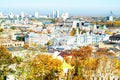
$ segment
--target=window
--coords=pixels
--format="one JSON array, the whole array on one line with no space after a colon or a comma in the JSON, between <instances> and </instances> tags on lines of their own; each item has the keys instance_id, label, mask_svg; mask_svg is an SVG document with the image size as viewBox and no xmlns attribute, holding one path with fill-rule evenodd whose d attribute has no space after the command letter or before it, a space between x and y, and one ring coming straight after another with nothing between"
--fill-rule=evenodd
<instances>
[{"instance_id":1,"label":"window","mask_svg":"<svg viewBox=\"0 0 120 80\"><path fill-rule=\"evenodd\" d=\"M83 21L81 25L83 26L84 25Z\"/></svg>"},{"instance_id":2,"label":"window","mask_svg":"<svg viewBox=\"0 0 120 80\"><path fill-rule=\"evenodd\" d=\"M103 80L103 77L100 79Z\"/></svg>"},{"instance_id":3,"label":"window","mask_svg":"<svg viewBox=\"0 0 120 80\"><path fill-rule=\"evenodd\" d=\"M78 28L80 26L78 22L77 25Z\"/></svg>"},{"instance_id":4,"label":"window","mask_svg":"<svg viewBox=\"0 0 120 80\"><path fill-rule=\"evenodd\" d=\"M97 26L97 29L99 29L99 26Z\"/></svg>"},{"instance_id":5,"label":"window","mask_svg":"<svg viewBox=\"0 0 120 80\"><path fill-rule=\"evenodd\" d=\"M99 77L97 77L97 80L99 80Z\"/></svg>"}]
</instances>

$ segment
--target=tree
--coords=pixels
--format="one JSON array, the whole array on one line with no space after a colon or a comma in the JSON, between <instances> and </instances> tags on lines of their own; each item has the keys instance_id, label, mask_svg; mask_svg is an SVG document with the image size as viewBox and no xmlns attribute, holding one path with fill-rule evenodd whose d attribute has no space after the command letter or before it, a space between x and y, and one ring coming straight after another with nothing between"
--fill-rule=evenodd
<instances>
[{"instance_id":1,"label":"tree","mask_svg":"<svg viewBox=\"0 0 120 80\"><path fill-rule=\"evenodd\" d=\"M22 69L23 71L21 75L22 77L24 73L25 76L26 74L25 79L28 80L32 80L30 79L35 80L45 80L43 79L51 80L55 79L56 74L57 74L61 73L62 69L61 68L62 62L60 60L52 58L52 56L44 54L38 54L40 55L36 55L33 60L30 60L29 63L25 63L25 66L24 64Z\"/></svg>"},{"instance_id":2,"label":"tree","mask_svg":"<svg viewBox=\"0 0 120 80\"><path fill-rule=\"evenodd\" d=\"M7 67L10 66L12 64L16 63L17 59L16 61L16 58L12 58L12 55L10 54L5 46L0 46L0 79L3 79L1 80L6 79L6 75L7 77L8 73L11 73L11 69Z\"/></svg>"},{"instance_id":3,"label":"tree","mask_svg":"<svg viewBox=\"0 0 120 80\"><path fill-rule=\"evenodd\" d=\"M0 66L8 64L8 65L12 63L12 55L10 54L5 46L0 46Z\"/></svg>"},{"instance_id":4,"label":"tree","mask_svg":"<svg viewBox=\"0 0 120 80\"><path fill-rule=\"evenodd\" d=\"M81 33L82 34L86 33L86 31L84 30L82 30Z\"/></svg>"},{"instance_id":5,"label":"tree","mask_svg":"<svg viewBox=\"0 0 120 80\"><path fill-rule=\"evenodd\" d=\"M30 48L29 47L29 45L28 44L24 44L23 48L24 47L26 49Z\"/></svg>"},{"instance_id":6,"label":"tree","mask_svg":"<svg viewBox=\"0 0 120 80\"><path fill-rule=\"evenodd\" d=\"M47 52L47 48L44 46L40 48L40 51L43 52Z\"/></svg>"},{"instance_id":7,"label":"tree","mask_svg":"<svg viewBox=\"0 0 120 80\"><path fill-rule=\"evenodd\" d=\"M72 31L70 33L71 36L74 36L76 33L76 29L74 28L72 28Z\"/></svg>"},{"instance_id":8,"label":"tree","mask_svg":"<svg viewBox=\"0 0 120 80\"><path fill-rule=\"evenodd\" d=\"M17 28L14 26L12 26L11 29L14 30Z\"/></svg>"},{"instance_id":9,"label":"tree","mask_svg":"<svg viewBox=\"0 0 120 80\"><path fill-rule=\"evenodd\" d=\"M54 23L56 22L54 17L52 20L51 18L51 22Z\"/></svg>"},{"instance_id":10,"label":"tree","mask_svg":"<svg viewBox=\"0 0 120 80\"><path fill-rule=\"evenodd\" d=\"M72 50L71 52L72 56L72 60L71 65L72 65L76 68L74 68L75 70L74 75L74 79L72 80L84 80L85 78L84 74L85 68L87 69L91 69L90 64L91 66L92 62L87 62L90 60L86 60L90 58L87 58L92 56L92 48L90 46L86 46L84 47L83 47L77 50ZM87 64L88 68L86 66ZM88 65L89 65L89 66L88 67ZM94 68L94 67L93 66L93 68Z\"/></svg>"},{"instance_id":11,"label":"tree","mask_svg":"<svg viewBox=\"0 0 120 80\"><path fill-rule=\"evenodd\" d=\"M80 35L81 30L82 29L78 28L78 32Z\"/></svg>"},{"instance_id":12,"label":"tree","mask_svg":"<svg viewBox=\"0 0 120 80\"><path fill-rule=\"evenodd\" d=\"M108 79L111 75L111 74L115 76L120 76L120 59L119 61L116 57L115 59L115 55L106 48L102 48L98 49L95 53L92 53L92 48L89 46L85 46L87 47L81 47L80 49L76 50L72 50L71 52L72 56L71 65L74 66L74 72L72 73L73 75L73 80L90 80L91 76L93 76L97 77L101 75L109 77L105 80L110 80Z\"/></svg>"},{"instance_id":13,"label":"tree","mask_svg":"<svg viewBox=\"0 0 120 80\"><path fill-rule=\"evenodd\" d=\"M99 48L95 53L95 54L98 58L99 55L99 57L103 56L107 56L114 57L115 56L114 53L110 52L109 51L107 48Z\"/></svg>"},{"instance_id":14,"label":"tree","mask_svg":"<svg viewBox=\"0 0 120 80\"><path fill-rule=\"evenodd\" d=\"M50 39L47 43L48 46L51 46L52 45L52 41Z\"/></svg>"},{"instance_id":15,"label":"tree","mask_svg":"<svg viewBox=\"0 0 120 80\"><path fill-rule=\"evenodd\" d=\"M89 46L85 46L77 50L72 50L71 53L73 56L74 57L78 58L76 59L80 58L84 58L92 55L92 48Z\"/></svg>"},{"instance_id":16,"label":"tree","mask_svg":"<svg viewBox=\"0 0 120 80\"><path fill-rule=\"evenodd\" d=\"M117 76L120 76L120 60L116 59L112 60L112 62L113 62L115 66L114 65L115 69L119 72L117 72Z\"/></svg>"},{"instance_id":17,"label":"tree","mask_svg":"<svg viewBox=\"0 0 120 80\"><path fill-rule=\"evenodd\" d=\"M55 18L51 19L51 22L54 23L58 23L62 22L62 19L60 18Z\"/></svg>"},{"instance_id":18,"label":"tree","mask_svg":"<svg viewBox=\"0 0 120 80\"><path fill-rule=\"evenodd\" d=\"M0 28L0 32L3 32L5 30L2 28Z\"/></svg>"}]
</instances>

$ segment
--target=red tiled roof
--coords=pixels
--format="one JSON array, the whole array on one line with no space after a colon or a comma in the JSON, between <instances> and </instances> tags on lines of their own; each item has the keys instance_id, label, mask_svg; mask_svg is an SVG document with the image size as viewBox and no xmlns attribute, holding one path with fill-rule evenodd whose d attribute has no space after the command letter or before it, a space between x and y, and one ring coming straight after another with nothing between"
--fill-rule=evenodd
<instances>
[{"instance_id":1,"label":"red tiled roof","mask_svg":"<svg viewBox=\"0 0 120 80\"><path fill-rule=\"evenodd\" d=\"M66 52L60 52L60 54L59 55L63 57L70 56L71 56L71 54Z\"/></svg>"}]
</instances>

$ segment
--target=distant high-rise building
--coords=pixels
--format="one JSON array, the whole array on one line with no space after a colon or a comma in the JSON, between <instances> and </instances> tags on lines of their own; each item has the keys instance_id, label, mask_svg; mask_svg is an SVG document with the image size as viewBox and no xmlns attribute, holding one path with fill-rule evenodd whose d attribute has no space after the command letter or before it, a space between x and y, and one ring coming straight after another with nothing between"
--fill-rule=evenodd
<instances>
[{"instance_id":1,"label":"distant high-rise building","mask_svg":"<svg viewBox=\"0 0 120 80\"><path fill-rule=\"evenodd\" d=\"M37 18L39 17L39 13L37 12L36 11L34 15L36 19Z\"/></svg>"},{"instance_id":2,"label":"distant high-rise building","mask_svg":"<svg viewBox=\"0 0 120 80\"><path fill-rule=\"evenodd\" d=\"M109 16L109 21L113 21L113 16Z\"/></svg>"},{"instance_id":3,"label":"distant high-rise building","mask_svg":"<svg viewBox=\"0 0 120 80\"><path fill-rule=\"evenodd\" d=\"M68 13L64 13L60 16L62 17L64 21L68 18L69 18L69 14Z\"/></svg>"},{"instance_id":4,"label":"distant high-rise building","mask_svg":"<svg viewBox=\"0 0 120 80\"><path fill-rule=\"evenodd\" d=\"M25 15L22 11L21 13L21 18L24 18L25 16Z\"/></svg>"},{"instance_id":5,"label":"distant high-rise building","mask_svg":"<svg viewBox=\"0 0 120 80\"><path fill-rule=\"evenodd\" d=\"M60 16L59 10L55 10L57 11L53 11L52 14L52 18L59 18Z\"/></svg>"},{"instance_id":6,"label":"distant high-rise building","mask_svg":"<svg viewBox=\"0 0 120 80\"><path fill-rule=\"evenodd\" d=\"M52 15L48 14L48 18L51 18L51 16Z\"/></svg>"},{"instance_id":7,"label":"distant high-rise building","mask_svg":"<svg viewBox=\"0 0 120 80\"><path fill-rule=\"evenodd\" d=\"M4 13L0 12L0 16L2 19L3 15L3 14Z\"/></svg>"},{"instance_id":8,"label":"distant high-rise building","mask_svg":"<svg viewBox=\"0 0 120 80\"><path fill-rule=\"evenodd\" d=\"M17 18L21 17L17 14L14 16Z\"/></svg>"},{"instance_id":9,"label":"distant high-rise building","mask_svg":"<svg viewBox=\"0 0 120 80\"><path fill-rule=\"evenodd\" d=\"M59 18L60 14L59 15L59 10L57 10L56 13L56 18Z\"/></svg>"},{"instance_id":10,"label":"distant high-rise building","mask_svg":"<svg viewBox=\"0 0 120 80\"><path fill-rule=\"evenodd\" d=\"M33 17L31 16L33 15L29 15L29 18Z\"/></svg>"},{"instance_id":11,"label":"distant high-rise building","mask_svg":"<svg viewBox=\"0 0 120 80\"><path fill-rule=\"evenodd\" d=\"M12 12L8 15L9 17L10 18L14 18L14 14Z\"/></svg>"},{"instance_id":12,"label":"distant high-rise building","mask_svg":"<svg viewBox=\"0 0 120 80\"><path fill-rule=\"evenodd\" d=\"M106 20L109 21L113 21L113 14L111 10L110 14L111 15L107 17Z\"/></svg>"},{"instance_id":13,"label":"distant high-rise building","mask_svg":"<svg viewBox=\"0 0 120 80\"><path fill-rule=\"evenodd\" d=\"M52 18L55 18L55 12L53 10L52 14Z\"/></svg>"}]
</instances>

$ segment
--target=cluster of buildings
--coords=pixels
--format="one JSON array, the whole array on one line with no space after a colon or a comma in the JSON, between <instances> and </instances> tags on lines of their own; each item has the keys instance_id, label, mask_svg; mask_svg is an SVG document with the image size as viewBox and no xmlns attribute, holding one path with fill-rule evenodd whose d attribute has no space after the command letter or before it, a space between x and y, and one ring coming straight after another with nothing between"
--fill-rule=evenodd
<instances>
[{"instance_id":1,"label":"cluster of buildings","mask_svg":"<svg viewBox=\"0 0 120 80\"><path fill-rule=\"evenodd\" d=\"M14 36L13 35L8 33L8 32L4 33L1 33L0 36L0 45L8 47L23 47L24 46L24 42L22 41L17 40L13 38ZM17 37L16 36L16 38L17 38Z\"/></svg>"},{"instance_id":2,"label":"cluster of buildings","mask_svg":"<svg viewBox=\"0 0 120 80\"><path fill-rule=\"evenodd\" d=\"M117 50L120 52L120 33L119 29L118 31L111 30L104 25L97 25L87 20L87 18L70 17L68 13L63 13L61 16L59 10L55 11L53 11L53 13L51 15L47 16L40 16L38 12L35 12L34 16L36 20L32 20L31 17L33 16L29 15L25 15L22 11L20 15L16 15L12 13L6 16L4 14L0 13L0 18L2 18L0 21L0 29L2 29L4 30L0 32L0 45L5 46L8 48L20 48L26 46L24 45L29 45L30 48L36 48L46 47L48 53L55 53L57 51L65 51L69 50L78 49L81 47L86 46L90 46L98 48L103 48L107 47L108 48L106 45L112 45L114 44L114 46L113 46L110 46L109 49L112 47L112 48L116 48L114 47L115 46L118 46ZM62 19L62 21L54 23L51 21L49 20L52 19L53 19L60 18ZM97 80L97 78L94 74L92 77L91 75L91 80ZM15 57L18 53L20 53L19 56L21 55L23 58L25 54L21 54L21 51L16 54L16 52L14 52ZM111 15L108 19L108 21L113 21L113 17ZM111 80L118 79L118 77L113 77L111 76L110 78ZM105 80L107 78L103 76L101 77L100 78L101 80ZM107 34L106 31L108 32L112 32L115 34ZM71 35L71 33L74 29L74 35ZM117 55L120 56L119 52ZM22 18L20 19L15 19L17 18ZM31 54L33 53L31 52L30 52ZM42 20L37 20L40 19ZM27 50L26 48L25 50ZM54 55L56 54L52 54ZM37 54L37 51L36 52Z\"/></svg>"},{"instance_id":3,"label":"cluster of buildings","mask_svg":"<svg viewBox=\"0 0 120 80\"><path fill-rule=\"evenodd\" d=\"M6 15L2 13L4 12L0 12L0 18L8 18L12 19L17 18L27 18L25 17L32 18L37 18L35 19L42 18L60 18L62 16L64 18L68 18L69 14L67 12L65 13L60 14L59 10L55 10L57 11L53 11L51 14L45 15L40 15L39 12L35 11L37 12L34 12L34 14L29 14L22 12L20 14L16 14L12 12L11 12L8 14Z\"/></svg>"},{"instance_id":4,"label":"cluster of buildings","mask_svg":"<svg viewBox=\"0 0 120 80\"><path fill-rule=\"evenodd\" d=\"M13 19L9 19L9 18L5 20L1 20L1 28L5 28L9 29L14 28L18 30L19 31L12 30L12 31L7 31L6 34L7 34L11 37L7 40L9 41L2 42L1 46L2 45L6 45L7 47L14 46L22 46L25 44L27 44L31 46L32 48L32 45L39 45L46 46L48 47L47 43L50 41L51 43L50 47L49 45L49 49L52 48L53 50L56 49L72 49L78 47L90 45L98 45L99 43L100 42L109 41L112 39L113 42L113 38L110 37L111 35L105 33L106 30L108 30L105 25L96 25L91 23L84 19L80 19L73 17L69 17L69 15L68 13L64 13L60 16L59 10L55 11L53 11L51 19L52 18L62 18L63 21L56 24L53 23L46 19L40 22L38 21L34 21L30 19L28 17L24 18L25 17L25 15L22 11L20 17L25 19L18 20L14 19L14 16L16 16L12 13L11 12L8 16ZM72 29L75 29L75 35L73 36L70 35ZM40 18L38 12L35 12L35 15L33 15L37 18ZM22 36L23 40L19 41L18 41ZM2 17L3 15L1 12L0 16ZM119 42L119 38L115 38L118 40ZM16 40L16 44L11 44L14 43L15 43ZM83 33L81 32L86 31ZM2 32L1 34L3 35ZM17 43L19 42L20 44ZM13 31L15 32L11 32ZM7 25L8 24L10 25Z\"/></svg>"}]
</instances>

